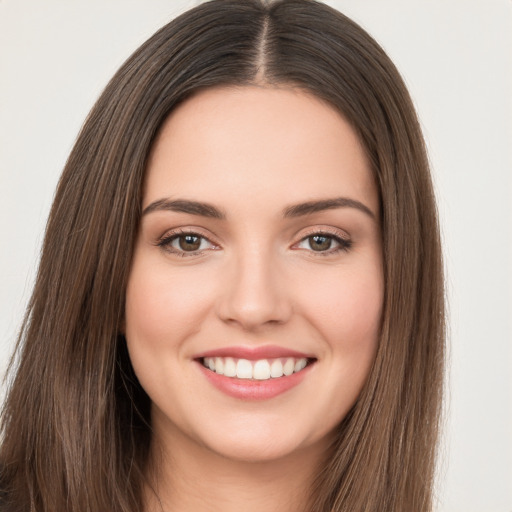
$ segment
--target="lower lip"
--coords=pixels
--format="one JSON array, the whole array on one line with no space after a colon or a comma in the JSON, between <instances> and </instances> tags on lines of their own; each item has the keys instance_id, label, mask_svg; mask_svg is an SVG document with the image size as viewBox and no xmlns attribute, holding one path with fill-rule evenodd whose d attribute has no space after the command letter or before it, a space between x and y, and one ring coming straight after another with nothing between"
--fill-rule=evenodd
<instances>
[{"instance_id":1,"label":"lower lip","mask_svg":"<svg viewBox=\"0 0 512 512\"><path fill-rule=\"evenodd\" d=\"M302 370L289 376L285 376L277 378L271 378L267 380L241 379L220 375L206 368L201 362L197 362L201 370L210 383L225 394L232 397L245 400L264 400L272 398L282 394L296 386L301 382L309 372L313 364L307 366Z\"/></svg>"}]
</instances>

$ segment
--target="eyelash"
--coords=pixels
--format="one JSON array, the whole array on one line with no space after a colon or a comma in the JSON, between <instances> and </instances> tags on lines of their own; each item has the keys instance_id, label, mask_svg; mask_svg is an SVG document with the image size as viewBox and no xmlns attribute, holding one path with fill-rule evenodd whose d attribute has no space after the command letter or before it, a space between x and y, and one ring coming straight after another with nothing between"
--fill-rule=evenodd
<instances>
[{"instance_id":1,"label":"eyelash","mask_svg":"<svg viewBox=\"0 0 512 512\"><path fill-rule=\"evenodd\" d=\"M185 230L177 230L158 240L156 245L166 251L180 257L189 257L201 255L206 250L213 250L210 248L191 251L178 250L171 245L174 241L186 236L196 237L200 239L209 242L215 249L217 246L202 234L193 231ZM296 246L316 236L325 237L338 245L334 249L330 248L324 251L315 251L312 249L306 249L314 255L323 256L330 256L338 253L342 251L347 252L352 248L352 241L344 236L337 235L331 232L324 230L315 230L300 239L300 241L294 244L295 250L301 250Z\"/></svg>"},{"instance_id":2,"label":"eyelash","mask_svg":"<svg viewBox=\"0 0 512 512\"><path fill-rule=\"evenodd\" d=\"M217 247L208 238L201 234L193 231L185 230L177 230L165 236L157 242L157 245L167 252L171 253L180 257L186 257L195 256L199 255L203 253L205 249L194 251L185 251L177 250L171 246L172 242L186 236L196 237L202 240L209 242L212 246Z\"/></svg>"},{"instance_id":3,"label":"eyelash","mask_svg":"<svg viewBox=\"0 0 512 512\"><path fill-rule=\"evenodd\" d=\"M340 253L341 252L348 252L352 247L352 241L345 236L335 234L329 231L320 229L320 230L317 229L308 234L301 238L301 240L297 243L293 245L296 246L316 236L324 237L338 244L334 249L330 248L325 251L315 251L312 249L309 250L312 254L325 257Z\"/></svg>"}]
</instances>

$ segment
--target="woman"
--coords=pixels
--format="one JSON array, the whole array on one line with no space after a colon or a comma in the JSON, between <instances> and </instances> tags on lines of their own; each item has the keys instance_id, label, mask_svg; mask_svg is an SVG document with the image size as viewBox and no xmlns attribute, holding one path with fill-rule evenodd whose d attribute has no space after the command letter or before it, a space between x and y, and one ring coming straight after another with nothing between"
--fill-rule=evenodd
<instances>
[{"instance_id":1,"label":"woman","mask_svg":"<svg viewBox=\"0 0 512 512\"><path fill-rule=\"evenodd\" d=\"M5 510L68 511L102 510L123 511L213 510L430 511L443 365L443 282L436 212L423 142L413 107L399 74L382 50L363 30L341 14L321 4L305 0L267 2L215 0L191 10L157 32L118 71L90 113L64 170L50 216L37 281L20 338L17 372L3 412L1 460Z\"/></svg>"}]
</instances>

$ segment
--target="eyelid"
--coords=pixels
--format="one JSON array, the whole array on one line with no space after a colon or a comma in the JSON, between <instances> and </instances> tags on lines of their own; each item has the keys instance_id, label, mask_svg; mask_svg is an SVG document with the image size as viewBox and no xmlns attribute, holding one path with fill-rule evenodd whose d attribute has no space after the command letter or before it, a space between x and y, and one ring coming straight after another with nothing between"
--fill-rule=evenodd
<instances>
[{"instance_id":1,"label":"eyelid","mask_svg":"<svg viewBox=\"0 0 512 512\"><path fill-rule=\"evenodd\" d=\"M310 227L304 230L299 231L296 237L298 241L294 243L297 243L311 236L316 235L324 235L332 237L337 238L344 242L351 242L351 236L345 231L339 228L326 226L320 225L322 226L316 226Z\"/></svg>"},{"instance_id":2,"label":"eyelid","mask_svg":"<svg viewBox=\"0 0 512 512\"><path fill-rule=\"evenodd\" d=\"M334 254L340 251L348 251L351 247L353 242L349 234L345 231L338 228L322 226L315 226L299 233L297 237L300 239L292 244L292 249L299 250L305 250L319 256L326 256ZM307 239L316 235L326 236L333 239L338 243L338 247L324 251L315 251L296 247Z\"/></svg>"},{"instance_id":3,"label":"eyelid","mask_svg":"<svg viewBox=\"0 0 512 512\"><path fill-rule=\"evenodd\" d=\"M211 235L205 235L202 228L191 226L189 227L181 227L169 230L155 241L155 244L168 253L180 256L196 256L201 255L206 251L221 249L220 244L213 241ZM319 255L325 256L334 254L340 251L347 251L351 248L352 240L346 231L333 227L319 226L315 226L301 232L297 236L298 240L292 244L291 248L297 250L304 250ZM177 249L171 246L172 242L181 236L187 235L196 236L207 241L211 247L194 251L185 251ZM297 247L298 245L314 235L322 235L333 239L337 243L337 247L323 251L315 251Z\"/></svg>"},{"instance_id":4,"label":"eyelid","mask_svg":"<svg viewBox=\"0 0 512 512\"><path fill-rule=\"evenodd\" d=\"M190 256L198 256L209 250L216 250L220 248L219 244L213 241L210 236L207 236L203 233L201 228L193 227L179 227L181 228L172 229L165 232L165 234L158 238L155 243L159 247L166 252L172 254L185 257ZM182 251L171 246L171 242L180 237L188 235L196 236L207 241L212 246L207 249L202 249L195 251Z\"/></svg>"}]
</instances>

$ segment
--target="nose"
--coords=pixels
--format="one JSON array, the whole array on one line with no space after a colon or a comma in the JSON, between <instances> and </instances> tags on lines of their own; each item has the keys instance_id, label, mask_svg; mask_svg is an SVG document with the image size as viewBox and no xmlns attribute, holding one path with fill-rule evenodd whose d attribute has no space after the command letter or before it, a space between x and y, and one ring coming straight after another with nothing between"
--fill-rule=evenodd
<instances>
[{"instance_id":1,"label":"nose","mask_svg":"<svg viewBox=\"0 0 512 512\"><path fill-rule=\"evenodd\" d=\"M226 272L227 278L223 285L222 293L218 302L218 315L224 322L236 325L247 331L254 331L267 326L283 324L288 321L292 313L292 306L285 278L280 270L278 263L269 251L257 249L248 250L233 257Z\"/></svg>"}]
</instances>

